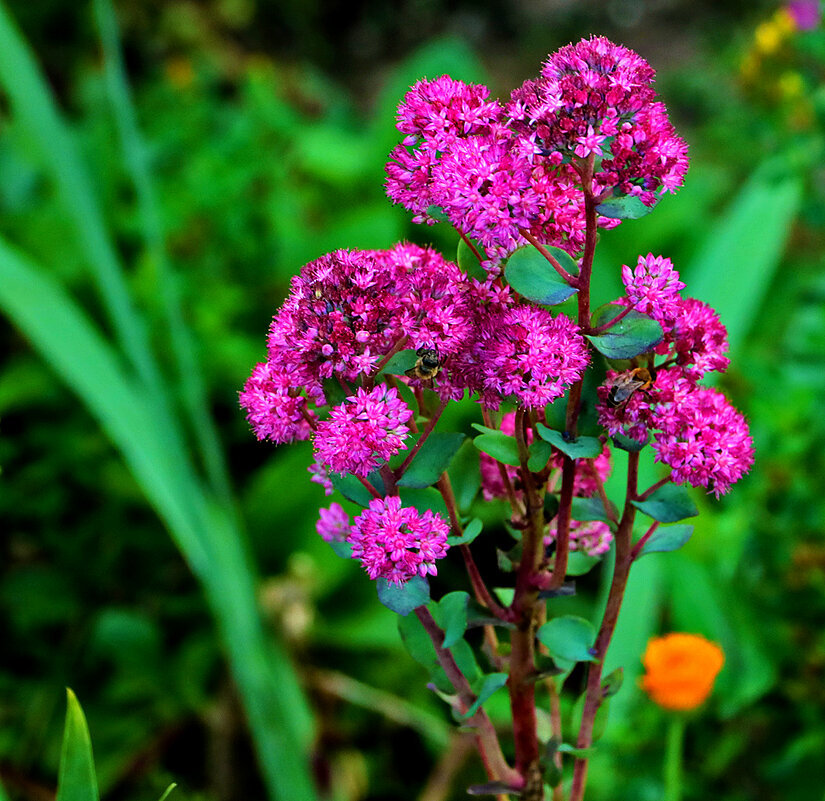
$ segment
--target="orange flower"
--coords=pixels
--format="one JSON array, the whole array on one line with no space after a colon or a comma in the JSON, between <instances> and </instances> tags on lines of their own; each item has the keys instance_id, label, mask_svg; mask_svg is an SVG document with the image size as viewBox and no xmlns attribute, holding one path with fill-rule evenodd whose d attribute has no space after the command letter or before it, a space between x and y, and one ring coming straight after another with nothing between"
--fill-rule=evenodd
<instances>
[{"instance_id":1,"label":"orange flower","mask_svg":"<svg viewBox=\"0 0 825 801\"><path fill-rule=\"evenodd\" d=\"M691 710L703 703L710 694L715 680L724 663L724 654L719 646L698 635L682 633L672 633L662 637L650 639L642 659L646 672L641 683L643 688L658 705L671 710Z\"/></svg>"}]
</instances>

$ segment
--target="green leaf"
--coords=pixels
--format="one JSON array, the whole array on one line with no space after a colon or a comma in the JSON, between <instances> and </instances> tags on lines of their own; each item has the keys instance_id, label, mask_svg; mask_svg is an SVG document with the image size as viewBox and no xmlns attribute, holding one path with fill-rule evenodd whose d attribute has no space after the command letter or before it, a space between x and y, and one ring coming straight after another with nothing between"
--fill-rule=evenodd
<instances>
[{"instance_id":1,"label":"green leaf","mask_svg":"<svg viewBox=\"0 0 825 801\"><path fill-rule=\"evenodd\" d=\"M428 510L440 515L444 521L449 522L449 514L444 500L440 493L431 487L422 489L403 487L399 489L399 495L403 505L412 507L422 514Z\"/></svg>"},{"instance_id":2,"label":"green leaf","mask_svg":"<svg viewBox=\"0 0 825 801\"><path fill-rule=\"evenodd\" d=\"M489 699L495 692L505 685L508 678L508 673L492 673L484 676L479 687L475 690L477 697L475 701L463 715L458 716L460 720L466 720L474 715L485 701Z\"/></svg>"},{"instance_id":3,"label":"green leaf","mask_svg":"<svg viewBox=\"0 0 825 801\"><path fill-rule=\"evenodd\" d=\"M601 216L613 219L630 220L638 219L647 215L655 208L655 204L652 206L645 205L638 197L631 195L625 195L623 196L615 197L597 206L596 210Z\"/></svg>"},{"instance_id":4,"label":"green leaf","mask_svg":"<svg viewBox=\"0 0 825 801\"><path fill-rule=\"evenodd\" d=\"M632 501L633 505L645 514L657 521L668 523L675 522L698 515L698 510L689 493L685 487L672 484L667 484L657 490L648 498L644 501Z\"/></svg>"},{"instance_id":5,"label":"green leaf","mask_svg":"<svg viewBox=\"0 0 825 801\"><path fill-rule=\"evenodd\" d=\"M578 748L565 742L558 747L558 751L562 753L566 753L580 759L589 759L596 751L596 747L582 748Z\"/></svg>"},{"instance_id":6,"label":"green leaf","mask_svg":"<svg viewBox=\"0 0 825 801\"><path fill-rule=\"evenodd\" d=\"M650 351L663 340L663 331L660 324L655 320L632 309L620 320L602 335L586 335L594 347L608 359L629 359ZM617 316L623 310L613 305L608 315L601 319L594 315L593 326L598 326Z\"/></svg>"},{"instance_id":7,"label":"green leaf","mask_svg":"<svg viewBox=\"0 0 825 801\"><path fill-rule=\"evenodd\" d=\"M601 454L603 447L597 438L583 436L571 439L567 439L564 434L539 423L537 427L540 437L572 459L587 458L594 458Z\"/></svg>"},{"instance_id":8,"label":"green leaf","mask_svg":"<svg viewBox=\"0 0 825 801\"><path fill-rule=\"evenodd\" d=\"M441 693L450 694L455 692L454 688L438 662L434 645L423 625L416 615L398 616L398 629L405 647L414 660L424 667L434 685Z\"/></svg>"},{"instance_id":9,"label":"green leaf","mask_svg":"<svg viewBox=\"0 0 825 801\"><path fill-rule=\"evenodd\" d=\"M466 440L462 445L448 467L448 475L452 484L459 510L466 513L471 507L480 487L481 479L479 465L480 452L473 446L472 440Z\"/></svg>"},{"instance_id":10,"label":"green leaf","mask_svg":"<svg viewBox=\"0 0 825 801\"><path fill-rule=\"evenodd\" d=\"M748 333L759 318L759 312L778 267L803 196L804 177L789 172L786 154L777 154L772 163L766 162L758 168L744 186L738 188L729 207L713 227L691 263L681 272L690 288L690 295L712 305L727 329L731 352L735 353L746 339ZM747 281L740 280L742 275L747 275Z\"/></svg>"},{"instance_id":11,"label":"green leaf","mask_svg":"<svg viewBox=\"0 0 825 801\"><path fill-rule=\"evenodd\" d=\"M365 508L368 507L370 502L374 497L354 475L348 474L341 474L331 473L329 477L333 487L337 490L347 499ZM367 480L374 477L370 476ZM383 488L383 483L381 487L379 490Z\"/></svg>"},{"instance_id":12,"label":"green leaf","mask_svg":"<svg viewBox=\"0 0 825 801\"><path fill-rule=\"evenodd\" d=\"M616 434L612 436L612 440L615 446L622 450L633 453L636 453L642 450L649 441L650 437L648 434L644 442L639 442L634 439L621 434Z\"/></svg>"},{"instance_id":13,"label":"green leaf","mask_svg":"<svg viewBox=\"0 0 825 801\"><path fill-rule=\"evenodd\" d=\"M453 546L468 544L474 541L481 532L483 528L483 522L478 518L473 518L464 529L463 533L460 537L451 535L447 537L448 545Z\"/></svg>"},{"instance_id":14,"label":"green leaf","mask_svg":"<svg viewBox=\"0 0 825 801\"><path fill-rule=\"evenodd\" d=\"M514 437L493 429L487 429L488 433L484 433L474 438L473 443L475 447L503 464L514 466L520 466L517 441Z\"/></svg>"},{"instance_id":15,"label":"green leaf","mask_svg":"<svg viewBox=\"0 0 825 801\"><path fill-rule=\"evenodd\" d=\"M390 584L386 579L382 578L377 579L376 584L379 601L386 607L400 615L406 616L415 609L429 602L430 597L429 584L424 577L418 575L401 585Z\"/></svg>"},{"instance_id":16,"label":"green leaf","mask_svg":"<svg viewBox=\"0 0 825 801\"><path fill-rule=\"evenodd\" d=\"M385 366L379 371L378 376L386 374L393 375L405 375L407 371L415 367L418 359L415 349L406 349L400 351L392 356Z\"/></svg>"},{"instance_id":17,"label":"green leaf","mask_svg":"<svg viewBox=\"0 0 825 801\"><path fill-rule=\"evenodd\" d=\"M492 590L503 606L508 607L513 603L515 592L514 588L502 587L497 587Z\"/></svg>"},{"instance_id":18,"label":"green leaf","mask_svg":"<svg viewBox=\"0 0 825 801\"><path fill-rule=\"evenodd\" d=\"M540 439L533 442L528 449L528 469L532 472L539 472L546 466L552 454L552 447L549 442Z\"/></svg>"},{"instance_id":19,"label":"green leaf","mask_svg":"<svg viewBox=\"0 0 825 801\"><path fill-rule=\"evenodd\" d=\"M645 543L636 558L640 557L646 554L657 552L671 552L679 549L687 543L693 534L694 526L686 523L658 528Z\"/></svg>"},{"instance_id":20,"label":"green leaf","mask_svg":"<svg viewBox=\"0 0 825 801\"><path fill-rule=\"evenodd\" d=\"M83 711L74 693L67 688L67 708L60 763L56 801L98 801L99 795L89 731Z\"/></svg>"},{"instance_id":21,"label":"green leaf","mask_svg":"<svg viewBox=\"0 0 825 801\"><path fill-rule=\"evenodd\" d=\"M579 522L588 521L596 521L611 522L605 510L602 500L597 495L590 498L573 497L572 501L571 514L572 519Z\"/></svg>"},{"instance_id":22,"label":"green leaf","mask_svg":"<svg viewBox=\"0 0 825 801\"><path fill-rule=\"evenodd\" d=\"M536 635L540 642L546 646L553 657L558 657L565 660L577 662L582 661L595 661L591 651L595 643L596 633L595 629L589 621L583 618L574 616L563 616L552 619L539 628Z\"/></svg>"},{"instance_id":23,"label":"green leaf","mask_svg":"<svg viewBox=\"0 0 825 801\"><path fill-rule=\"evenodd\" d=\"M459 266L468 276L482 280L486 279L486 272L476 256L468 245L464 238L460 238L458 243L457 252L457 262ZM483 257L485 255L482 247L477 242L473 241L474 246Z\"/></svg>"},{"instance_id":24,"label":"green leaf","mask_svg":"<svg viewBox=\"0 0 825 801\"><path fill-rule=\"evenodd\" d=\"M335 554L340 557L346 559L352 558L352 547L347 541L331 541L329 544Z\"/></svg>"},{"instance_id":25,"label":"green leaf","mask_svg":"<svg viewBox=\"0 0 825 801\"><path fill-rule=\"evenodd\" d=\"M537 303L545 305L554 305L565 301L578 291L564 280L550 263L531 245L516 250L510 257L505 268L505 277L514 290L524 297ZM562 266L574 275L578 272L576 265L567 253L557 248L549 248L553 255Z\"/></svg>"},{"instance_id":26,"label":"green leaf","mask_svg":"<svg viewBox=\"0 0 825 801\"><path fill-rule=\"evenodd\" d=\"M177 783L173 782L169 784L169 785L160 797L159 801L167 801L168 797L177 786Z\"/></svg>"},{"instance_id":27,"label":"green leaf","mask_svg":"<svg viewBox=\"0 0 825 801\"><path fill-rule=\"evenodd\" d=\"M593 556L589 556L585 553L578 551L571 551L568 556L566 575L571 576L577 576L584 575L590 571L593 567L601 561L600 557Z\"/></svg>"},{"instance_id":28,"label":"green leaf","mask_svg":"<svg viewBox=\"0 0 825 801\"><path fill-rule=\"evenodd\" d=\"M425 211L426 215L437 221L450 224L449 218L439 206L431 205Z\"/></svg>"},{"instance_id":29,"label":"green leaf","mask_svg":"<svg viewBox=\"0 0 825 801\"><path fill-rule=\"evenodd\" d=\"M469 597L468 593L461 591L446 594L437 604L433 604L433 615L439 625L444 631L444 640L442 644L443 648L450 648L462 638L467 627Z\"/></svg>"},{"instance_id":30,"label":"green leaf","mask_svg":"<svg viewBox=\"0 0 825 801\"><path fill-rule=\"evenodd\" d=\"M403 487L422 488L428 487L435 483L446 469L465 439L465 434L454 432L441 433L433 432L428 437L408 467L398 481L398 485Z\"/></svg>"},{"instance_id":31,"label":"green leaf","mask_svg":"<svg viewBox=\"0 0 825 801\"><path fill-rule=\"evenodd\" d=\"M622 686L624 678L624 669L620 667L614 670L602 680L602 694L604 698L611 697L619 692Z\"/></svg>"}]
</instances>

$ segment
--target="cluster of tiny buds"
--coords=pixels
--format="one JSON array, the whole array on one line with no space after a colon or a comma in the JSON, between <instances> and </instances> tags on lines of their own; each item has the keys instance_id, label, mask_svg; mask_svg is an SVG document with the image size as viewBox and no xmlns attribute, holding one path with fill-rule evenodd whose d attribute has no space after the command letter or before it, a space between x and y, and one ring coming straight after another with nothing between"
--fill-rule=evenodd
<instances>
[{"instance_id":1,"label":"cluster of tiny buds","mask_svg":"<svg viewBox=\"0 0 825 801\"><path fill-rule=\"evenodd\" d=\"M416 83L399 106L398 129L404 135L387 165L387 195L426 223L445 216L469 244L474 240L487 280L476 279L432 249L404 242L386 250L338 250L310 262L293 278L289 294L268 329L266 360L255 367L239 398L256 437L278 443L312 439L315 455L311 477L331 495L335 474L352 474L376 497L352 522L339 503L321 511L317 532L328 541L347 541L369 576L397 584L436 572L436 561L446 555L449 524L437 513L402 506L389 461L412 456L424 389L436 392L442 404L472 396L489 414L505 403L544 420L544 409L583 379L593 349L570 317L528 302L502 279L506 259L525 244L561 248L575 257L583 252L586 234L586 191L600 203L630 195L648 206L680 186L687 167L687 146L674 132L663 105L655 99L653 69L636 54L599 36L568 46L549 56L538 77L515 90L506 104L491 98L486 87L466 84L446 76ZM752 445L744 418L716 391L696 384L708 372L727 368L727 333L711 307L680 294L685 287L669 258L649 254L621 270L626 294L616 301L616 320L632 311L654 319L663 331L660 343L623 370L611 370L599 391L598 419L608 435L651 441L656 459L672 468L671 479L722 494L751 466ZM485 499L508 496L517 504L523 500L522 472L481 453L481 486ZM577 463L573 496L587 498L599 491L611 469L607 445L600 456ZM593 555L603 554L613 537L607 524L572 520L569 547ZM563 458L555 449L541 477L547 492L558 492ZM392 360L406 350L416 355L412 369L396 370ZM513 435L515 414L504 414L500 430ZM544 533L546 546L553 547L556 524L550 520ZM596 216L594 224L607 229L620 220ZM370 483L375 470L390 480ZM534 428L524 429L530 445Z\"/></svg>"}]
</instances>

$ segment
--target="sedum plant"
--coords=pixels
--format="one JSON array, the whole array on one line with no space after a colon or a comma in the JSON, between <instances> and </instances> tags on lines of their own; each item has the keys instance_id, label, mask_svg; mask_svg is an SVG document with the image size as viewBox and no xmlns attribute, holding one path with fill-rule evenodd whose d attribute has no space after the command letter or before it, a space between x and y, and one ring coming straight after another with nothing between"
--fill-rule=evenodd
<instances>
[{"instance_id":1,"label":"sedum plant","mask_svg":"<svg viewBox=\"0 0 825 801\"><path fill-rule=\"evenodd\" d=\"M556 51L505 103L490 98L488 88L443 77L416 82L399 106L397 127L404 137L387 163L387 194L424 224L449 221L460 237L456 263L430 248L404 242L384 251L335 251L303 267L269 329L266 360L255 367L239 398L257 438L279 444L311 438L316 454L310 478L362 507L353 520L337 501L321 511L316 529L342 557L360 560L384 604L398 613L401 636L459 722L473 731L488 780L471 788L475 794L582 800L597 715L620 684L620 675L601 675L633 562L647 552L675 550L689 538L692 527L671 524L696 513L684 484L723 495L753 464L752 442L744 418L719 391L698 383L706 374L728 367L726 330L712 308L683 294L685 287L669 258L647 254L620 270L626 294L599 308L591 308L591 277L599 232L651 212L662 194L679 189L688 165L687 150L653 91L654 70L631 50L596 36ZM581 617L553 615L552 599L575 593L575 581L611 549L616 551L612 579L599 628ZM578 730L562 731L559 694L578 662L587 667L583 706ZM464 584L432 601L429 586L441 559L457 550L467 570ZM481 453L477 463L467 458L466 431L438 426L446 407L470 399L476 408L472 445ZM494 691L509 693L513 735L500 736L483 706ZM617 508L608 499L604 485L616 460L628 462L624 502ZM663 467L662 478L649 486L639 486L639 460L649 454ZM539 739L537 705L548 707L553 733L547 741ZM498 527L478 511L482 502L505 511ZM512 539L510 550L490 559L503 527ZM483 627L483 645L472 647L465 634L473 626ZM637 515L650 521L634 536Z\"/></svg>"}]
</instances>

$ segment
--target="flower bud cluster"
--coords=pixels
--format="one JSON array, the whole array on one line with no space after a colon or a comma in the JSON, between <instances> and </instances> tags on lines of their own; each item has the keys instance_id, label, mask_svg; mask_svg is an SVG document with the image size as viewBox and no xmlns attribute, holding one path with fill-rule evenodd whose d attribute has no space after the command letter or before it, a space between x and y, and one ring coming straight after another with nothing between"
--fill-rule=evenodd
<instances>
[{"instance_id":1,"label":"flower bud cluster","mask_svg":"<svg viewBox=\"0 0 825 801\"><path fill-rule=\"evenodd\" d=\"M639 258L635 271L624 265L623 278L627 294L618 303L649 315L660 323L664 334L662 342L649 357L647 372L655 376L650 387L633 393L623 402L615 403L615 387L629 376L614 370L608 371L606 382L598 390L600 402L597 408L601 423L611 435L622 434L642 443L652 434L656 459L672 467L672 481L704 487L719 496L749 470L753 460L752 442L744 416L731 406L722 393L696 383L708 372L725 370L729 363L727 333L713 308L695 299L680 297L679 292L684 286L669 259L649 255Z\"/></svg>"}]
</instances>

